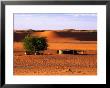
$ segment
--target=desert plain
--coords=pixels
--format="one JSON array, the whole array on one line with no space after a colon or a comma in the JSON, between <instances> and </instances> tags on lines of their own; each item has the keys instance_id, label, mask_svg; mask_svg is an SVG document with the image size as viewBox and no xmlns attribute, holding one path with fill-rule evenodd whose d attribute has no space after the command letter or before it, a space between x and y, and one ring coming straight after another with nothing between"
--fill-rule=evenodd
<instances>
[{"instance_id":1,"label":"desert plain","mask_svg":"<svg viewBox=\"0 0 110 88\"><path fill-rule=\"evenodd\" d=\"M14 31L14 46L13 52L14 50L13 66L13 74L16 75L97 75L97 31L78 31L62 30L58 30L32 31L34 30L28 31L23 31L19 30L21 31ZM22 40L24 39L24 37L29 33L33 36L42 36L47 38L48 42L48 48L43 53L43 55L24 55L25 51ZM75 55L73 54L59 54L58 55L57 50L84 50L84 53Z\"/></svg>"}]
</instances>

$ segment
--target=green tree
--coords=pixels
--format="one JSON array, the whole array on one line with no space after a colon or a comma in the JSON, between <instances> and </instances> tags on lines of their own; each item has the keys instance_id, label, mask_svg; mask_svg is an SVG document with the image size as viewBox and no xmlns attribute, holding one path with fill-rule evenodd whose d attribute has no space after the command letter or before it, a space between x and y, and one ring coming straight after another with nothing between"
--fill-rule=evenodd
<instances>
[{"instance_id":1,"label":"green tree","mask_svg":"<svg viewBox=\"0 0 110 88\"><path fill-rule=\"evenodd\" d=\"M40 51L42 51L46 50L48 46L47 41L48 40L44 37L37 37L33 40L37 41L34 43L36 54L40 54Z\"/></svg>"},{"instance_id":2,"label":"green tree","mask_svg":"<svg viewBox=\"0 0 110 88\"><path fill-rule=\"evenodd\" d=\"M24 46L24 50L25 49L27 53L31 53L34 52L34 47L32 41L32 37L28 35L24 38L23 42Z\"/></svg>"},{"instance_id":3,"label":"green tree","mask_svg":"<svg viewBox=\"0 0 110 88\"><path fill-rule=\"evenodd\" d=\"M40 54L40 52L46 50L48 46L47 41L48 40L44 37L33 37L28 35L28 36L25 37L23 41L24 43L24 47L26 51L26 52L31 53Z\"/></svg>"}]
</instances>

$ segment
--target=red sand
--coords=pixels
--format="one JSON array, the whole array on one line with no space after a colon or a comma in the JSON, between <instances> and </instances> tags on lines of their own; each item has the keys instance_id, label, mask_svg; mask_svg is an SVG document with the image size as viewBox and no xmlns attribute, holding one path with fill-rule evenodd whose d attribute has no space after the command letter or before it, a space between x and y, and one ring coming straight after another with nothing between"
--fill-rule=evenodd
<instances>
[{"instance_id":1,"label":"red sand","mask_svg":"<svg viewBox=\"0 0 110 88\"><path fill-rule=\"evenodd\" d=\"M14 75L96 75L97 73L97 57L96 53L97 49L97 37L96 33L90 34L92 33L86 33L78 32L80 33L63 32L47 31L45 32L34 32L30 35L37 36L42 36L47 37L48 41L48 46L49 44L48 50L43 53L46 55L24 55L25 51L23 47L23 44L21 40L23 39L26 34L24 33L18 33L20 34L15 33L16 35L14 38ZM64 54L60 55L56 53L57 52L55 51L60 49L69 49L86 50L93 50L96 52L92 55L93 54L87 55L73 55L69 54L65 55ZM48 53L52 55L47 55Z\"/></svg>"}]
</instances>

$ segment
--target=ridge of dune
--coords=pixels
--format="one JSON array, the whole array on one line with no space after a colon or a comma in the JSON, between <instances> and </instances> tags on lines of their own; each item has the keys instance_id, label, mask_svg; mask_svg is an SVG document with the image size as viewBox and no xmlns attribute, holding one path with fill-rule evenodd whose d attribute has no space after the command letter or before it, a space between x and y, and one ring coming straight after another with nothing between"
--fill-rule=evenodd
<instances>
[{"instance_id":1,"label":"ridge of dune","mask_svg":"<svg viewBox=\"0 0 110 88\"><path fill-rule=\"evenodd\" d=\"M88 33L84 32L71 32L57 31L52 31L48 30L50 31L39 31L31 32L30 34L33 36L38 37L36 36L41 37L46 37L47 38L49 42L66 42L81 41L97 41L97 33L92 33L86 32ZM16 33L15 31L14 36L15 36L14 40L16 41L20 41L24 39L24 37L29 33Z\"/></svg>"},{"instance_id":2,"label":"ridge of dune","mask_svg":"<svg viewBox=\"0 0 110 88\"><path fill-rule=\"evenodd\" d=\"M42 32L36 32L31 35L36 36L46 37L47 38L49 42L66 42L64 41L68 42L72 41L70 42L75 41L79 41L79 40L72 36L70 37L65 37L70 35L68 34L70 33L66 33L66 31L64 35L60 30L60 32L56 31L46 31Z\"/></svg>"},{"instance_id":3,"label":"ridge of dune","mask_svg":"<svg viewBox=\"0 0 110 88\"><path fill-rule=\"evenodd\" d=\"M60 37L57 33L56 31L45 31L43 32L37 32L32 34L32 35L37 36L41 36L49 38L52 38L56 37L54 38Z\"/></svg>"},{"instance_id":4,"label":"ridge of dune","mask_svg":"<svg viewBox=\"0 0 110 88\"><path fill-rule=\"evenodd\" d=\"M42 36L50 38L54 38L55 36L55 38L60 37L57 33L58 32L52 31L44 31L46 32L42 32L41 35Z\"/></svg>"}]
</instances>

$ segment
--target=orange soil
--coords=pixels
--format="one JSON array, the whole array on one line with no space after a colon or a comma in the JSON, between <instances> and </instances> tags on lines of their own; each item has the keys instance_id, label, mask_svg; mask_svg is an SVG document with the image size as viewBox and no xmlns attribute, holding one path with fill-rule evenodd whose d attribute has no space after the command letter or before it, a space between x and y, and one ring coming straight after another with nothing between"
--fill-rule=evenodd
<instances>
[{"instance_id":1,"label":"orange soil","mask_svg":"<svg viewBox=\"0 0 110 88\"><path fill-rule=\"evenodd\" d=\"M85 50L97 50L97 48L96 45L97 47L96 43L89 42L87 43L81 43L81 42L74 44L76 43L54 43L50 42L52 43L48 43L48 49L52 49L56 50L63 49L72 49ZM14 50L20 51L18 50L24 50L23 45L23 43L21 42L14 42ZM91 45L91 43L92 43L92 44Z\"/></svg>"},{"instance_id":2,"label":"orange soil","mask_svg":"<svg viewBox=\"0 0 110 88\"><path fill-rule=\"evenodd\" d=\"M34 36L42 36L47 37L48 41L48 46L49 44L48 50L44 52L44 55L24 55L25 49L24 51L23 44L21 41L23 39L24 35L21 33L15 36L14 39L14 75L96 75L97 73L97 57L96 53L97 49L96 34L92 36L91 34L76 33L65 35L65 33L60 35L57 32L53 31L49 31L45 32L35 32L31 34ZM95 52L95 54L85 55L75 55L67 54L68 55L61 54L63 55L56 54L56 50L60 50L58 49L71 49L88 50L94 50ZM85 35L83 36L81 38L81 35ZM49 53L52 55L47 55ZM23 35L20 37L18 36ZM18 41L20 42L17 42Z\"/></svg>"},{"instance_id":3,"label":"orange soil","mask_svg":"<svg viewBox=\"0 0 110 88\"><path fill-rule=\"evenodd\" d=\"M96 55L59 55L55 54L57 55L30 55L16 56L15 54L14 59L14 75L94 75L98 74L96 72Z\"/></svg>"}]
</instances>

